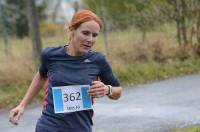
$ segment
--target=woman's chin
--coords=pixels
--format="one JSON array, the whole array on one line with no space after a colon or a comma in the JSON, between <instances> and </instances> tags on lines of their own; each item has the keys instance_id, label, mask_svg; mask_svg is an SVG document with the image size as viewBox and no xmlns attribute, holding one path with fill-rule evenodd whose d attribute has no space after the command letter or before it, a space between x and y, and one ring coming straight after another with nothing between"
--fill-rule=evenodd
<instances>
[{"instance_id":1,"label":"woman's chin","mask_svg":"<svg viewBox=\"0 0 200 132\"><path fill-rule=\"evenodd\" d=\"M83 55L89 52L89 50L83 49L85 50L81 50L79 53L79 55Z\"/></svg>"},{"instance_id":2,"label":"woman's chin","mask_svg":"<svg viewBox=\"0 0 200 132\"><path fill-rule=\"evenodd\" d=\"M89 52L90 48L86 48L88 49L82 49L82 51L80 51L84 54L88 52Z\"/></svg>"}]
</instances>

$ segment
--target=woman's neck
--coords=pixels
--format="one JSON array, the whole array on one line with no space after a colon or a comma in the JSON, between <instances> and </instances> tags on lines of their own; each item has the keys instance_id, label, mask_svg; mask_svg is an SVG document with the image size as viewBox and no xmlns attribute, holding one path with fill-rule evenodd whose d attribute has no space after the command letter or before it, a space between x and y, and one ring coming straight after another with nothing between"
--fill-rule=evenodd
<instances>
[{"instance_id":1,"label":"woman's neck","mask_svg":"<svg viewBox=\"0 0 200 132\"><path fill-rule=\"evenodd\" d=\"M66 47L66 54L70 55L71 56L76 56L73 46L70 44Z\"/></svg>"},{"instance_id":2,"label":"woman's neck","mask_svg":"<svg viewBox=\"0 0 200 132\"><path fill-rule=\"evenodd\" d=\"M71 56L82 56L83 54L77 51L71 42L66 48L65 52L67 52L65 53Z\"/></svg>"}]
</instances>

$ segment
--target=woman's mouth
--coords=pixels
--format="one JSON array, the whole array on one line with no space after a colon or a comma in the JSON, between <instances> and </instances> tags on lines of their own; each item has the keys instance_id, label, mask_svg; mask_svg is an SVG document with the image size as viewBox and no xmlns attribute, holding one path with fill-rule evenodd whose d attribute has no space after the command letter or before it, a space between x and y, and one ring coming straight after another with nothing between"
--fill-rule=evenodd
<instances>
[{"instance_id":1,"label":"woman's mouth","mask_svg":"<svg viewBox=\"0 0 200 132\"><path fill-rule=\"evenodd\" d=\"M84 48L90 49L92 47L89 45L83 44Z\"/></svg>"}]
</instances>

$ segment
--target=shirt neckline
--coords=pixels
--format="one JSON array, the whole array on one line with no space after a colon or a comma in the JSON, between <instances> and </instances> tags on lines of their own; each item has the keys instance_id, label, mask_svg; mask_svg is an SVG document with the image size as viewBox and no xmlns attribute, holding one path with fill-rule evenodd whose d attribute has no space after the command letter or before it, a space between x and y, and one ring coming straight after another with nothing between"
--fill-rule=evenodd
<instances>
[{"instance_id":1,"label":"shirt neckline","mask_svg":"<svg viewBox=\"0 0 200 132\"><path fill-rule=\"evenodd\" d=\"M82 58L86 57L92 53L92 51L91 50L84 54L79 56L72 56L66 53L66 47L69 45L67 44L62 47L64 55L71 58Z\"/></svg>"}]
</instances>

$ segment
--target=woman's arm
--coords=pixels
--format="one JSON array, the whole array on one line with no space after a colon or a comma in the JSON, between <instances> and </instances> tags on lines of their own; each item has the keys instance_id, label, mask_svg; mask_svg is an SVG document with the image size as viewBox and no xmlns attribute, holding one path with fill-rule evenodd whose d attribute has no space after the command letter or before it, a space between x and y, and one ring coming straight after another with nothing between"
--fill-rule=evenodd
<instances>
[{"instance_id":1,"label":"woman's arm","mask_svg":"<svg viewBox=\"0 0 200 132\"><path fill-rule=\"evenodd\" d=\"M41 76L40 76L39 72L37 72L33 79L31 84L28 89L24 97L20 103L19 105L20 105L25 108L26 108L26 106L30 103L33 98L34 97L36 96L42 87L44 83L46 80L46 78L44 78Z\"/></svg>"},{"instance_id":2,"label":"woman's arm","mask_svg":"<svg viewBox=\"0 0 200 132\"><path fill-rule=\"evenodd\" d=\"M18 123L18 121L23 114L25 109L27 106L31 101L38 93L42 87L42 86L46 80L46 78L44 78L38 73L40 72L37 72L33 79L31 84L28 89L24 97L18 106L14 108L10 111L9 117L9 121L13 124L17 125Z\"/></svg>"},{"instance_id":3,"label":"woman's arm","mask_svg":"<svg viewBox=\"0 0 200 132\"><path fill-rule=\"evenodd\" d=\"M120 87L112 87L112 94L110 95L107 94L109 94L109 88L107 84L106 86L103 82L99 81L93 81L90 87L89 93L90 95L91 96L95 98L100 98L105 96L105 95L109 95L108 96L110 99L116 100L120 98L122 90L122 87L118 86Z\"/></svg>"},{"instance_id":4,"label":"woman's arm","mask_svg":"<svg viewBox=\"0 0 200 132\"><path fill-rule=\"evenodd\" d=\"M120 98L121 96L122 91L122 87L120 86L116 87L112 87L112 94L107 96L111 99L112 99L116 100ZM106 96L108 93L107 91L107 93Z\"/></svg>"}]
</instances>

